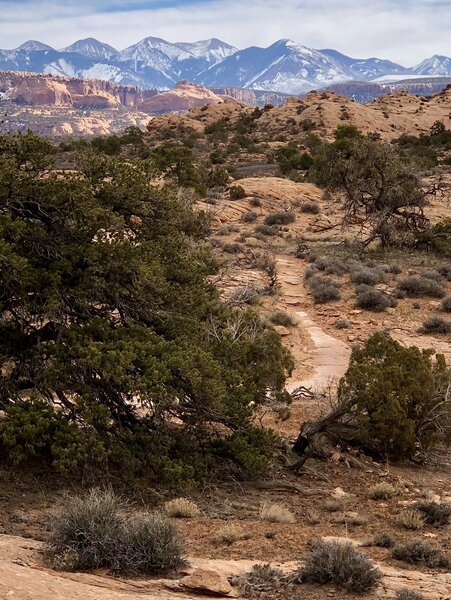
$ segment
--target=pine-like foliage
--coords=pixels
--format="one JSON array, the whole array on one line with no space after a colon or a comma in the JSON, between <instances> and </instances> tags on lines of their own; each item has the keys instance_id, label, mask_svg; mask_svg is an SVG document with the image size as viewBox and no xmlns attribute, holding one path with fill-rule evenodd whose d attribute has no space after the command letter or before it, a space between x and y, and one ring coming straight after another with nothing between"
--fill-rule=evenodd
<instances>
[{"instance_id":1,"label":"pine-like foliage","mask_svg":"<svg viewBox=\"0 0 451 600\"><path fill-rule=\"evenodd\" d=\"M222 304L208 277L216 268L204 238L208 227L205 215L194 211L186 196L174 189L161 189L152 182L158 174L152 162L111 158L88 149L79 155L78 169L71 172L55 171L50 163L51 145L33 134L0 137L0 407L4 412L0 422L0 450L18 463L35 456L46 459L61 469L74 469L89 459L121 465L125 474L143 471L170 479L200 475L219 458L231 460L252 473L262 469L271 453L271 433L252 427L252 411L270 394L285 401L284 382L292 361L275 331L250 312L234 311Z\"/></svg>"}]
</instances>

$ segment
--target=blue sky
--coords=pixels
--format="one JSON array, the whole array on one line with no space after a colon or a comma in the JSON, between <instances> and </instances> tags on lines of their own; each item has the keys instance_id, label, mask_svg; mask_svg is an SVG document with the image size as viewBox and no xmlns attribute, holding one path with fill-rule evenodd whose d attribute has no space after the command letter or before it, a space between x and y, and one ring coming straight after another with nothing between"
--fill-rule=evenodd
<instances>
[{"instance_id":1,"label":"blue sky","mask_svg":"<svg viewBox=\"0 0 451 600\"><path fill-rule=\"evenodd\" d=\"M0 48L12 48L29 39L37 39L58 48L68 45L77 39L92 36L121 49L149 35L165 38L170 41L192 41L216 36L240 48L250 45L265 46L280 38L289 38L310 47L320 48L331 47L357 57L377 56L396 60L410 67L424 58L438 53L451 56L451 0L189 0L0 0Z\"/></svg>"}]
</instances>

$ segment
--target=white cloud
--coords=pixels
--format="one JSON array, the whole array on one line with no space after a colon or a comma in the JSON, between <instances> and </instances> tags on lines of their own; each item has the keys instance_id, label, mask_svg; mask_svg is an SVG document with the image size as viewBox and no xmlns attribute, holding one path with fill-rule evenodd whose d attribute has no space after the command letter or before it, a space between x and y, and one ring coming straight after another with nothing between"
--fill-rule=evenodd
<instances>
[{"instance_id":1,"label":"white cloud","mask_svg":"<svg viewBox=\"0 0 451 600\"><path fill-rule=\"evenodd\" d=\"M319 48L330 47L358 57L377 56L394 60L410 66L435 53L451 55L451 37L448 32L451 21L451 0L299 0L249 0L245 3L241 0L213 0L201 2L186 2L177 6L170 5L167 0L90 0L67 0L63 3L33 0L19 4L13 0L0 1L0 37L3 47L14 47L28 39L37 39L57 47L65 46L79 38L93 36L118 48L122 48L150 35L174 41L190 41L212 37L218 37L239 47L251 45L268 45L280 38L289 38L311 47ZM133 4L134 10L127 10Z\"/></svg>"}]
</instances>

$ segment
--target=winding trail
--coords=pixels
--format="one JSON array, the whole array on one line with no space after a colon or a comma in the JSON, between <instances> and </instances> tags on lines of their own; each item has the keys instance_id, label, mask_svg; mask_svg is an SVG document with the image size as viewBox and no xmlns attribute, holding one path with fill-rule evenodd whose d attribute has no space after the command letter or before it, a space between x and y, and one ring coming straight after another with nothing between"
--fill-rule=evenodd
<instances>
[{"instance_id":1,"label":"winding trail","mask_svg":"<svg viewBox=\"0 0 451 600\"><path fill-rule=\"evenodd\" d=\"M308 334L313 362L310 375L301 376L305 351L294 344L291 349L297 364L297 368L287 387L290 392L301 385L309 388L318 389L324 388L329 382L341 378L347 370L351 348L340 340L330 335L323 330L320 324L316 323L303 309L306 305L306 292L303 282L303 275L300 262L294 256L277 256L277 265L278 277L281 287L281 305L297 322L302 329Z\"/></svg>"}]
</instances>

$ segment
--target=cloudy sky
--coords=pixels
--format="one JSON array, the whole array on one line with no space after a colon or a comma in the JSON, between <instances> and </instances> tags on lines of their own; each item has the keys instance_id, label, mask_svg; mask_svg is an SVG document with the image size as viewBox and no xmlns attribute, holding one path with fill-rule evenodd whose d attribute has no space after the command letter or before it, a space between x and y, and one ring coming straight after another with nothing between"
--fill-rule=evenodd
<instances>
[{"instance_id":1,"label":"cloudy sky","mask_svg":"<svg viewBox=\"0 0 451 600\"><path fill-rule=\"evenodd\" d=\"M0 0L0 48L12 48L29 39L37 39L58 48L65 46L80 38L94 37L121 49L149 35L165 38L170 41L192 41L216 36L240 48L251 45L266 46L280 38L289 38L313 48L334 48L352 56L361 57L377 56L394 60L409 67L434 54L451 55L451 0L42 0Z\"/></svg>"}]
</instances>

